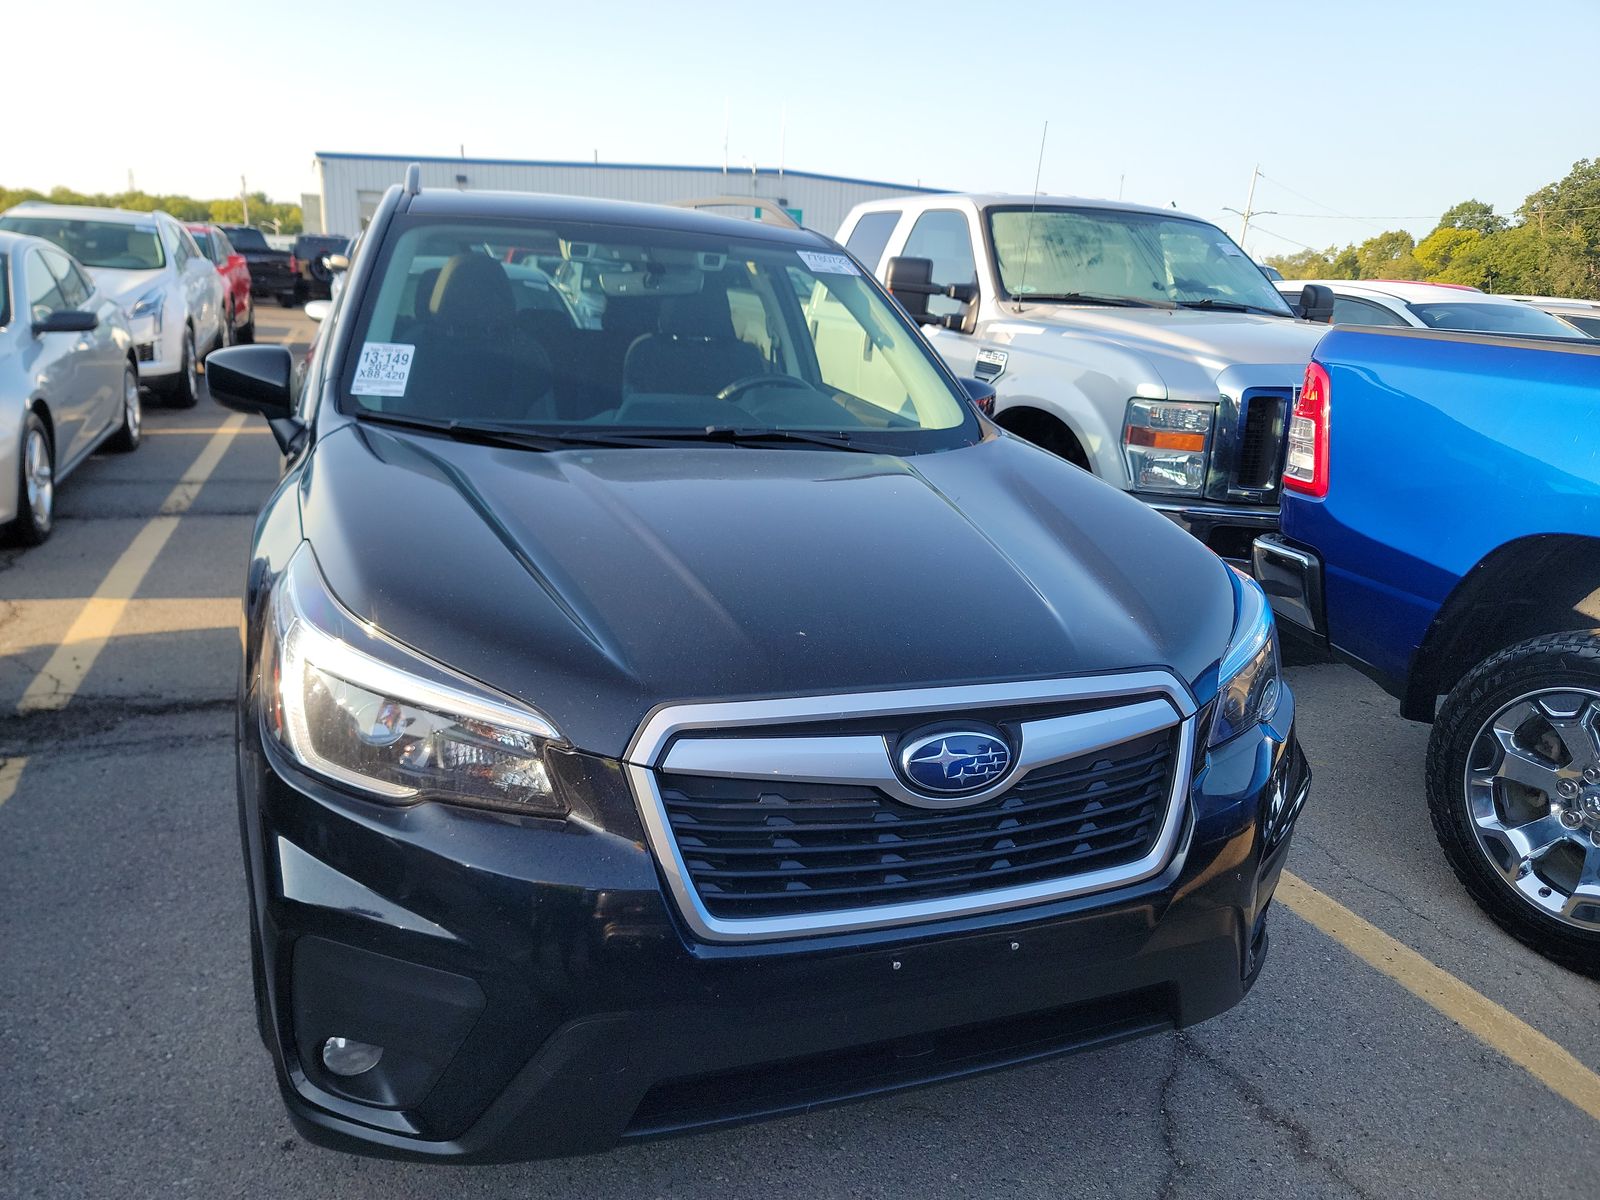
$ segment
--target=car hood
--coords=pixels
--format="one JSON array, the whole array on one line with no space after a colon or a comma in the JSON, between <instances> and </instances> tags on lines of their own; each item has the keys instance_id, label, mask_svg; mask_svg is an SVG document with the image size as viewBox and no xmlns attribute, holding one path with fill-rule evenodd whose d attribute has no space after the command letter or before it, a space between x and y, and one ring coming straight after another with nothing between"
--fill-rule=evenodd
<instances>
[{"instance_id":1,"label":"car hood","mask_svg":"<svg viewBox=\"0 0 1600 1200\"><path fill-rule=\"evenodd\" d=\"M1330 327L1293 319L1256 314L1177 309L1135 309L1029 305L1024 319L1047 330L1058 329L1066 340L1091 338L1137 354L1150 363L1173 398L1214 398L1218 376L1235 366L1280 367L1283 384L1298 384L1314 347Z\"/></svg>"},{"instance_id":2,"label":"car hood","mask_svg":"<svg viewBox=\"0 0 1600 1200\"><path fill-rule=\"evenodd\" d=\"M1234 594L1220 561L1171 523L1110 486L1017 439L1000 435L963 449L905 457L819 450L713 446L537 452L480 446L366 426L347 426L322 438L301 480L302 525L330 587L346 607L407 645L539 708L581 749L619 756L648 710L666 701L767 697L1041 678L1165 665L1192 682L1218 662L1232 629Z\"/></svg>"},{"instance_id":3,"label":"car hood","mask_svg":"<svg viewBox=\"0 0 1600 1200\"><path fill-rule=\"evenodd\" d=\"M98 288L125 308L129 307L151 288L163 281L164 269L134 270L107 268L87 268Z\"/></svg>"}]
</instances>

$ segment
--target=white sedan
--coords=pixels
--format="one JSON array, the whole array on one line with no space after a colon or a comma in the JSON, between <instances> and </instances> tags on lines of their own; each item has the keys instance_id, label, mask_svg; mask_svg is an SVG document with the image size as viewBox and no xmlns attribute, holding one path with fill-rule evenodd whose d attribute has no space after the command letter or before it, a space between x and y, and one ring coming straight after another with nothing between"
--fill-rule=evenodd
<instances>
[{"instance_id":1,"label":"white sedan","mask_svg":"<svg viewBox=\"0 0 1600 1200\"><path fill-rule=\"evenodd\" d=\"M189 232L169 214L26 202L0 216L0 229L41 237L58 244L89 271L99 289L117 300L123 307L133 334L140 377L178 407L192 407L198 396L198 368L205 355L224 342L225 283L210 260L199 249Z\"/></svg>"},{"instance_id":2,"label":"white sedan","mask_svg":"<svg viewBox=\"0 0 1600 1200\"><path fill-rule=\"evenodd\" d=\"M1298 303L1301 290L1308 284L1319 283L1334 292L1333 324L1426 328L1546 337L1570 338L1587 336L1583 331L1561 319L1528 304L1461 285L1381 280L1292 280L1275 284L1291 305Z\"/></svg>"}]
</instances>

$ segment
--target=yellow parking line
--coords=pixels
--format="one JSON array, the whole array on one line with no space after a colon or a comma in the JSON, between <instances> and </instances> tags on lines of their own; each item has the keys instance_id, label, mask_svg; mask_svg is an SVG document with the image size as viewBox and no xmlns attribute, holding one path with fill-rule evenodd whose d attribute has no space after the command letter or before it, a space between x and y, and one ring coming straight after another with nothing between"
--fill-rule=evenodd
<instances>
[{"instance_id":1,"label":"yellow parking line","mask_svg":"<svg viewBox=\"0 0 1600 1200\"><path fill-rule=\"evenodd\" d=\"M16 792L23 771L29 759L24 756L9 758L0 763L0 805L4 805Z\"/></svg>"},{"instance_id":2,"label":"yellow parking line","mask_svg":"<svg viewBox=\"0 0 1600 1200\"><path fill-rule=\"evenodd\" d=\"M1488 1046L1516 1064L1586 1114L1600 1122L1600 1077L1558 1044L1444 970L1291 873L1284 872L1276 895L1295 913L1338 942L1369 965L1400 984Z\"/></svg>"},{"instance_id":3,"label":"yellow parking line","mask_svg":"<svg viewBox=\"0 0 1600 1200\"><path fill-rule=\"evenodd\" d=\"M177 525L215 469L246 419L237 413L223 423L166 498L157 515L149 520L114 564L83 607L45 665L24 692L18 704L19 713L63 708L68 704L105 645L127 605Z\"/></svg>"}]
</instances>

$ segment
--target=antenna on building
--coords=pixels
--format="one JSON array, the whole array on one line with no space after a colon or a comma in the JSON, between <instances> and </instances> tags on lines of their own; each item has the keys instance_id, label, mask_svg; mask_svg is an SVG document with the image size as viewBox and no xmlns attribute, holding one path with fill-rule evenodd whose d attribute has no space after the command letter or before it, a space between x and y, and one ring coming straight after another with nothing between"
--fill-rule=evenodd
<instances>
[{"instance_id":1,"label":"antenna on building","mask_svg":"<svg viewBox=\"0 0 1600 1200\"><path fill-rule=\"evenodd\" d=\"M1042 173L1042 163L1048 130L1048 120L1043 127L1032 198L1025 235L1024 253L1017 292L1016 311L1022 311L1028 264L1031 253L1032 235L1039 193L1039 184Z\"/></svg>"},{"instance_id":2,"label":"antenna on building","mask_svg":"<svg viewBox=\"0 0 1600 1200\"><path fill-rule=\"evenodd\" d=\"M786 104L781 107L780 132L780 149L778 170L780 181L784 175L786 152L787 106Z\"/></svg>"}]
</instances>

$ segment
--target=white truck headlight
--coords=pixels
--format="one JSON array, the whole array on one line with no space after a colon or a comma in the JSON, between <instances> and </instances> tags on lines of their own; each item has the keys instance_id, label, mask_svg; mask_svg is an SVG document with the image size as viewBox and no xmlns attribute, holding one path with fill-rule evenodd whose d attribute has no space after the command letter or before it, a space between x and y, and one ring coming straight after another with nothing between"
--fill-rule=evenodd
<instances>
[{"instance_id":1,"label":"white truck headlight","mask_svg":"<svg viewBox=\"0 0 1600 1200\"><path fill-rule=\"evenodd\" d=\"M1128 404L1123 436L1124 456L1134 490L1196 494L1202 493L1205 485L1216 405L1208 403L1132 399Z\"/></svg>"},{"instance_id":2,"label":"white truck headlight","mask_svg":"<svg viewBox=\"0 0 1600 1200\"><path fill-rule=\"evenodd\" d=\"M303 768L379 800L395 803L436 800L545 816L563 816L567 810L554 793L545 757L546 749L562 740L554 726L540 714L390 640L343 609L327 589L306 542L291 560L273 600L270 634L263 647L261 685L268 731Z\"/></svg>"}]
</instances>

